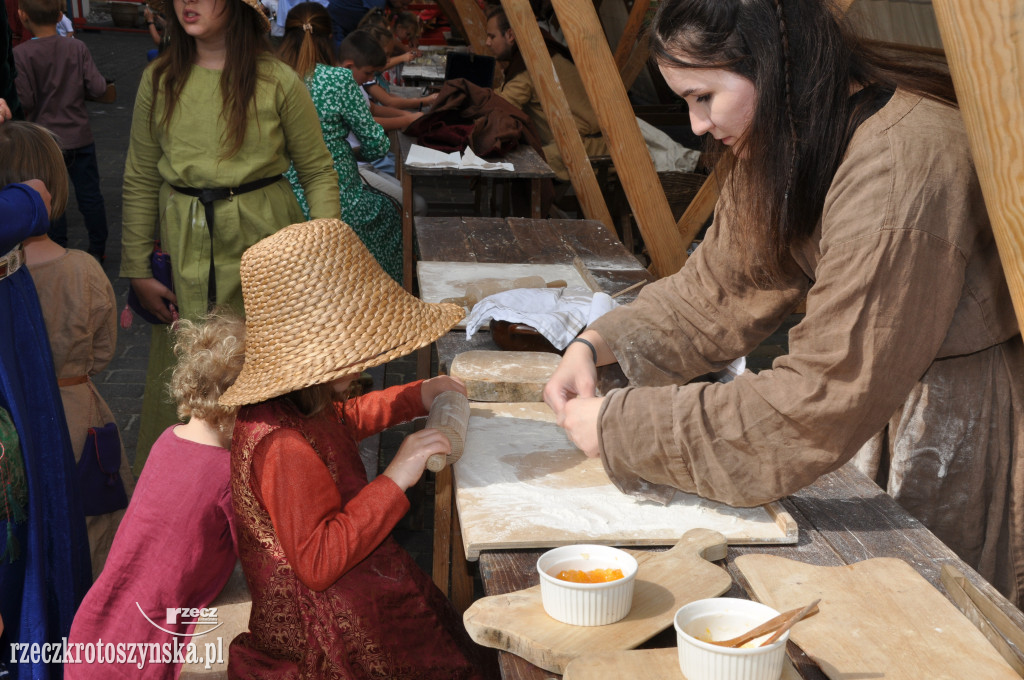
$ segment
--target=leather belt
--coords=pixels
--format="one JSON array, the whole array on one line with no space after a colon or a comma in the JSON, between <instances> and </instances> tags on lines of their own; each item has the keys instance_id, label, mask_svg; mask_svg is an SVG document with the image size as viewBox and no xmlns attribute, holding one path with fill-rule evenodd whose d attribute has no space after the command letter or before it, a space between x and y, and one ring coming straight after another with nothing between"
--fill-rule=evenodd
<instances>
[{"instance_id":1,"label":"leather belt","mask_svg":"<svg viewBox=\"0 0 1024 680\"><path fill-rule=\"evenodd\" d=\"M202 203L211 240L211 247L208 288L208 308L212 309L216 303L216 280L213 253L214 205L216 201L226 200L231 201L233 197L269 186L283 179L283 174L252 181L232 188L212 188L200 189L170 185L173 190L179 193L196 198Z\"/></svg>"},{"instance_id":2,"label":"leather belt","mask_svg":"<svg viewBox=\"0 0 1024 680\"><path fill-rule=\"evenodd\" d=\"M1 257L0 258L0 280L4 279L16 272L21 267L24 262L23 252L19 243L19 245Z\"/></svg>"}]
</instances>

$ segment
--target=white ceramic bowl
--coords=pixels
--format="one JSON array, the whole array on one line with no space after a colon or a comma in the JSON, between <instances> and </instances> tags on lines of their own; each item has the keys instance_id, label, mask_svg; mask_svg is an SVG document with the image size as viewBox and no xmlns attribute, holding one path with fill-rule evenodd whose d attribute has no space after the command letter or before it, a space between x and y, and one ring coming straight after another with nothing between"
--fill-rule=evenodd
<instances>
[{"instance_id":1,"label":"white ceramic bowl","mask_svg":"<svg viewBox=\"0 0 1024 680\"><path fill-rule=\"evenodd\" d=\"M780 680L789 632L770 645L759 647L769 636L763 636L740 648L728 648L710 644L703 640L726 640L738 636L778 615L777 610L753 601L730 598L710 598L689 603L678 610L674 620L677 637L680 668L687 680Z\"/></svg>"},{"instance_id":2,"label":"white ceramic bowl","mask_svg":"<svg viewBox=\"0 0 1024 680\"><path fill-rule=\"evenodd\" d=\"M637 563L634 557L622 550L610 546L582 544L555 548L544 553L536 562L540 578L542 604L549 616L564 623L585 626L597 626L613 623L625 617L631 608ZM601 568L622 569L623 579L602 583L577 583L560 580L554 577L563 570L577 570L588 571Z\"/></svg>"}]
</instances>

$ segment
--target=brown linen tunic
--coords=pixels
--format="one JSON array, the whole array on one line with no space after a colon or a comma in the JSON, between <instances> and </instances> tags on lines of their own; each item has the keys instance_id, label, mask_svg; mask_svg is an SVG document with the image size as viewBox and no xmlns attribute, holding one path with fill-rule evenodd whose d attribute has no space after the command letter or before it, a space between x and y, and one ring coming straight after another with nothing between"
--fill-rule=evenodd
<instances>
[{"instance_id":1,"label":"brown linen tunic","mask_svg":"<svg viewBox=\"0 0 1024 680\"><path fill-rule=\"evenodd\" d=\"M69 249L61 257L29 266L38 293L50 343L58 380L89 376L89 380L75 385L61 386L60 391L72 447L76 462L80 459L89 428L116 421L111 411L90 379L105 369L115 353L117 333L116 299L110 281L97 261L84 251ZM104 565L114 537L125 509L108 514L86 517L94 579L98 576ZM129 463L122 446L120 475L130 500L135 484Z\"/></svg>"},{"instance_id":2,"label":"brown linen tunic","mask_svg":"<svg viewBox=\"0 0 1024 680\"><path fill-rule=\"evenodd\" d=\"M722 209L707 238L680 272L648 286L633 304L614 310L591 325L606 341L634 386L609 392L599 416L600 451L608 473L621 490L658 499L676 488L741 507L785 497L849 461L868 440L886 444L892 457L888 491L963 558L1018 604L1024 594L1024 349L958 110L899 91L857 130L826 197L821 223L811 240L793 249L793 275L771 288L752 284L730 241L729 212ZM790 332L788 354L775 360L771 370L744 375L729 383L685 383L749 352L774 329L806 293L807 314Z\"/></svg>"}]
</instances>

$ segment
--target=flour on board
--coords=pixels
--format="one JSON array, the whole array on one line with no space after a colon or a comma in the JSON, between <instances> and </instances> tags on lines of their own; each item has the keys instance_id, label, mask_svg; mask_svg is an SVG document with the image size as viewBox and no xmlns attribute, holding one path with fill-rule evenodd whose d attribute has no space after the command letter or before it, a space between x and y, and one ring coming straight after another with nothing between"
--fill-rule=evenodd
<instances>
[{"instance_id":1,"label":"flour on board","mask_svg":"<svg viewBox=\"0 0 1024 680\"><path fill-rule=\"evenodd\" d=\"M705 528L718 531L734 542L779 542L785 535L765 508L736 508L679 492L666 507L624 495L610 482L600 460L588 458L571 444L562 429L555 424L553 413L543 404L473 404L463 457L455 466L458 509L467 551L472 558L481 549L507 547L541 547L584 541L629 545L673 544L690 528Z\"/></svg>"}]
</instances>

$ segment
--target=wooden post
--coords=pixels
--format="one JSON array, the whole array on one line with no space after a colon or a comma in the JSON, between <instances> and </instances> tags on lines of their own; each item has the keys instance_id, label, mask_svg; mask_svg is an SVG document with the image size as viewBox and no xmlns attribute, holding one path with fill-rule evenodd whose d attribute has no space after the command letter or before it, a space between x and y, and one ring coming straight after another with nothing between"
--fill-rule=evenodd
<instances>
[{"instance_id":1,"label":"wooden post","mask_svg":"<svg viewBox=\"0 0 1024 680\"><path fill-rule=\"evenodd\" d=\"M608 141L613 162L649 252L656 274L662 277L677 272L686 261L686 244L682 242L667 200L655 170L600 24L595 8L590 0L553 0L553 5L605 137Z\"/></svg>"},{"instance_id":2,"label":"wooden post","mask_svg":"<svg viewBox=\"0 0 1024 680\"><path fill-rule=\"evenodd\" d=\"M614 233L615 227L580 136L567 100L556 78L553 65L528 0L502 0L503 7L543 108L580 204L586 218L600 221Z\"/></svg>"},{"instance_id":3,"label":"wooden post","mask_svg":"<svg viewBox=\"0 0 1024 680\"><path fill-rule=\"evenodd\" d=\"M717 172L713 171L704 182L683 213L677 225L678 230L685 244L691 244L707 220L713 213L720 191Z\"/></svg>"},{"instance_id":4,"label":"wooden post","mask_svg":"<svg viewBox=\"0 0 1024 680\"><path fill-rule=\"evenodd\" d=\"M1020 41L1024 26L1024 0L987 0L981 3L968 0L933 0L933 5L967 131L971 149L999 252L1019 323L1024 327L1024 194L1021 189L1024 184L1024 92L1021 87L1024 70L1024 44Z\"/></svg>"},{"instance_id":5,"label":"wooden post","mask_svg":"<svg viewBox=\"0 0 1024 680\"><path fill-rule=\"evenodd\" d=\"M453 4L458 20L461 24L472 51L477 54L488 55L489 51L486 45L486 18L484 12L474 0L448 0Z\"/></svg>"},{"instance_id":6,"label":"wooden post","mask_svg":"<svg viewBox=\"0 0 1024 680\"><path fill-rule=\"evenodd\" d=\"M650 0L635 0L630 12L626 25L620 38L614 54L615 63L621 74L624 67L637 46L637 38L643 25L643 21L650 6Z\"/></svg>"},{"instance_id":7,"label":"wooden post","mask_svg":"<svg viewBox=\"0 0 1024 680\"><path fill-rule=\"evenodd\" d=\"M638 42L625 63L620 70L620 75L622 79L624 88L628 91L632 86L648 62L649 56L649 36L645 33Z\"/></svg>"}]
</instances>

